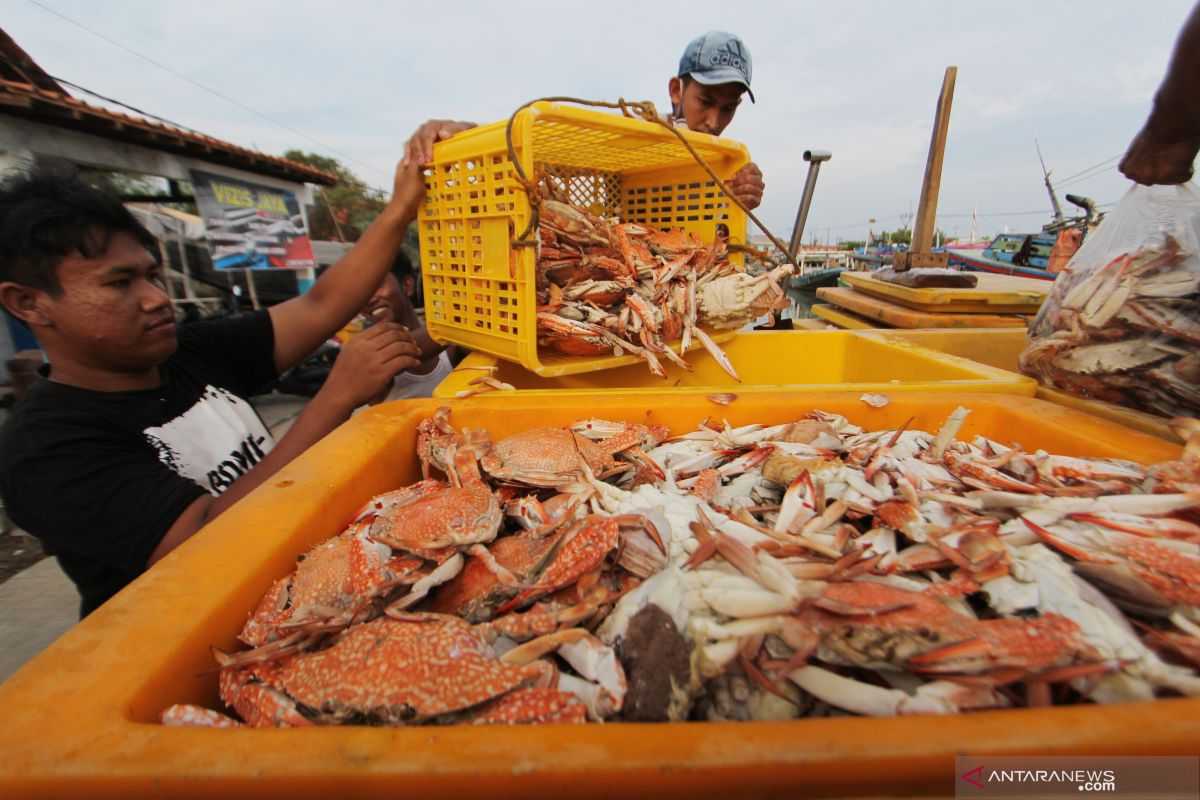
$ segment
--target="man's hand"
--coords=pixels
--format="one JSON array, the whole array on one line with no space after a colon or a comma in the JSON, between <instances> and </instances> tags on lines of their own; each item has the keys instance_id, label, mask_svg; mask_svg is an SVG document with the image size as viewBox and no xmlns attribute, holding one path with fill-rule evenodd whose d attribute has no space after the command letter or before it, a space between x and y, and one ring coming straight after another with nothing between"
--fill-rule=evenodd
<instances>
[{"instance_id":1,"label":"man's hand","mask_svg":"<svg viewBox=\"0 0 1200 800\"><path fill-rule=\"evenodd\" d=\"M345 404L346 412L382 397L396 375L418 364L419 349L406 328L396 323L380 323L353 337L342 348L321 392L332 392L332 397Z\"/></svg>"},{"instance_id":2,"label":"man's hand","mask_svg":"<svg viewBox=\"0 0 1200 800\"><path fill-rule=\"evenodd\" d=\"M755 163L748 163L739 170L727 183L731 193L749 209L753 210L760 205L765 186L761 172Z\"/></svg>"},{"instance_id":3,"label":"man's hand","mask_svg":"<svg viewBox=\"0 0 1200 800\"><path fill-rule=\"evenodd\" d=\"M475 123L449 120L430 120L419 127L413 134L405 145L404 156L401 165L406 166L413 162L420 167L433 161L432 149L435 142L450 138L456 133L475 127Z\"/></svg>"},{"instance_id":4,"label":"man's hand","mask_svg":"<svg viewBox=\"0 0 1200 800\"><path fill-rule=\"evenodd\" d=\"M1136 136L1119 165L1120 171L1128 178L1142 185L1181 184L1191 179L1193 174L1193 163L1200 148L1200 139L1165 141L1147 126Z\"/></svg>"}]
</instances>

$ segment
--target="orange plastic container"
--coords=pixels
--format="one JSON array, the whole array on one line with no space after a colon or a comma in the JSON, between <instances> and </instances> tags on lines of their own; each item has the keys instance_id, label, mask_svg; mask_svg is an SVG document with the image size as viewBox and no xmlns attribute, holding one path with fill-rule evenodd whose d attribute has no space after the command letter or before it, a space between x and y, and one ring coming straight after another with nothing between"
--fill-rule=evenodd
<instances>
[{"instance_id":1,"label":"orange plastic container","mask_svg":"<svg viewBox=\"0 0 1200 800\"><path fill-rule=\"evenodd\" d=\"M530 203L508 155L505 120L463 132L435 145L427 195L418 219L427 329L433 338L512 361L543 377L599 370L638 362L637 356L564 356L537 346L534 247L511 247L511 240L525 231L531 216ZM674 134L659 124L557 103L539 102L517 114L513 126L512 148L526 176L535 177L535 166L549 172L573 204L607 217L692 232L708 243L714 239L719 224L726 227L731 242L745 244L746 215L730 202ZM726 180L750 160L742 143L688 131L684 135L715 172ZM713 333L718 342L730 339L733 330ZM740 263L742 255L734 253L730 259Z\"/></svg>"},{"instance_id":2,"label":"orange plastic container","mask_svg":"<svg viewBox=\"0 0 1200 800\"><path fill-rule=\"evenodd\" d=\"M1193 755L1200 740L1200 699L1177 699L1105 707L1083 706L986 712L949 717L837 718L755 723L608 724L571 726L406 728L334 727L290 730L166 728L154 722L163 708L174 702L218 703L210 646L233 648L236 633L261 595L312 543L335 532L367 496L420 478L413 452L417 424L440 404L432 400L389 403L352 419L159 563L0 686L0 795L7 797L394 798L398 796L564 798L645 796L697 798L723 796L835 797L952 795L956 754ZM972 408L960 435L981 433L1067 454L1131 458L1146 462L1179 457L1180 447L1041 400L997 395L896 394L882 410L868 407L854 394L753 394L719 410L731 424L786 422L815 407L839 413L868 428L897 427L910 417L917 428L934 429L959 404ZM452 404L454 425L489 428L495 436L595 415L668 425L682 432L715 412L704 397L679 393L632 397L529 397L480 398Z\"/></svg>"}]
</instances>

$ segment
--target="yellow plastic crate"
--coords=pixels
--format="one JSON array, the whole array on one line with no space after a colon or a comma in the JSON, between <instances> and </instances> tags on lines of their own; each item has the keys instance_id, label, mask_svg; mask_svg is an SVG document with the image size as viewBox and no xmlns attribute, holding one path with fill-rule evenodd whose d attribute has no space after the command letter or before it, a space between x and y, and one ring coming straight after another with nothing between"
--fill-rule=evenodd
<instances>
[{"instance_id":1,"label":"yellow plastic crate","mask_svg":"<svg viewBox=\"0 0 1200 800\"><path fill-rule=\"evenodd\" d=\"M593 393L605 396L654 393L667 389L695 393L731 392L736 393L839 391L876 392L916 391L995 392L1033 397L1037 383L1031 378L922 347L867 338L844 331L753 331L740 334L723 347L743 381L737 384L705 350L688 357L694 371L675 370L667 381L652 375L643 363L604 371L545 378L489 355L476 353L467 357L434 391L434 397L454 398L458 392L473 389L469 382L495 368L491 375L523 392L548 395Z\"/></svg>"},{"instance_id":2,"label":"yellow plastic crate","mask_svg":"<svg viewBox=\"0 0 1200 800\"><path fill-rule=\"evenodd\" d=\"M931 312L968 312L1033 314L1037 311L1053 285L1052 281L1014 276L971 273L977 277L977 284L974 288L954 287L934 287L920 288L903 286L875 279L870 272L842 272L839 278L857 291L888 299L914 309Z\"/></svg>"},{"instance_id":3,"label":"yellow plastic crate","mask_svg":"<svg viewBox=\"0 0 1200 800\"><path fill-rule=\"evenodd\" d=\"M299 730L166 728L154 721L171 702L218 703L210 644L227 649L260 596L314 543L336 531L367 496L421 478L414 451L417 424L442 403L429 400L390 403L359 414L216 520L74 628L0 686L0 794L6 797L390 798L418 792L431 797L702 797L764 795L796 797L952 795L956 754L1192 755L1200 738L1200 699L984 712L950 717L838 718L752 723L704 723L432 728L323 727ZM855 394L780 393L745 396L720 412L732 425L785 422L818 407L870 428L895 428L910 418L914 427L932 430L959 404L972 408L960 436L984 435L1071 455L1131 458L1145 463L1179 457L1182 448L1078 412L1031 398L964 394L898 394L881 410L864 405ZM452 403L454 425L488 428L494 436L594 416L667 425L682 433L713 414L713 406L697 394L669 393L622 398L509 396Z\"/></svg>"},{"instance_id":4,"label":"yellow plastic crate","mask_svg":"<svg viewBox=\"0 0 1200 800\"><path fill-rule=\"evenodd\" d=\"M509 244L527 227L531 212L528 198L509 159L505 134L507 120L475 128L435 144L426 200L418 217L427 327L433 338L515 362L540 375L551 376L607 369L636 361L636 356L579 357L539 351L537 346L534 249ZM654 123L555 103L539 102L518 114L513 127L513 146L525 174L533 179L535 166L544 168L561 182L572 202L595 213L658 227L687 230L711 242L719 224L727 227L731 242L745 243L746 217L717 187L673 133ZM741 143L688 131L684 135L719 176L729 178L750 159ZM732 338L733 332L723 332L720 339Z\"/></svg>"}]
</instances>

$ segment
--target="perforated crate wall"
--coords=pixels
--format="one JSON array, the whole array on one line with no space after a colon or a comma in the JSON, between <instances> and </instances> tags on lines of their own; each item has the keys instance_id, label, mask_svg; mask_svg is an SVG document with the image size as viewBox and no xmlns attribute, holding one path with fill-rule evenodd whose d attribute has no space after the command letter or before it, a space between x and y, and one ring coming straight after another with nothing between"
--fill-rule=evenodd
<instances>
[{"instance_id":1,"label":"perforated crate wall","mask_svg":"<svg viewBox=\"0 0 1200 800\"><path fill-rule=\"evenodd\" d=\"M505 121L467 131L435 146L426 199L419 222L427 326L434 338L515 361L544 376L602 369L633 362L634 356L581 358L538 352L536 340L535 255L533 247L511 248L509 242L529 224L529 202L509 160L505 139ZM745 215L728 201L674 135L657 124L558 104L539 103L520 113L513 127L514 148L526 174L532 178L539 167L549 173L572 203L600 215L693 232L710 241L719 225L725 225L732 242L745 240ZM688 133L689 140L720 176L728 178L750 159L743 145L705 135Z\"/></svg>"}]
</instances>

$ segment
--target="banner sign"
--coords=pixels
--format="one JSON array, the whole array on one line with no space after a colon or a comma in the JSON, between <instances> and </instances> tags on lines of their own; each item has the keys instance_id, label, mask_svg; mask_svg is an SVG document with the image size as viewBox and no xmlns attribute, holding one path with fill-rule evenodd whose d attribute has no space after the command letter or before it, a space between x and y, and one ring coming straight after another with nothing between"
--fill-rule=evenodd
<instances>
[{"instance_id":1,"label":"banner sign","mask_svg":"<svg viewBox=\"0 0 1200 800\"><path fill-rule=\"evenodd\" d=\"M209 249L216 269L297 269L316 268L317 264L298 201L293 191L250 183L239 179L191 170L194 193L200 213L204 220Z\"/></svg>"}]
</instances>

